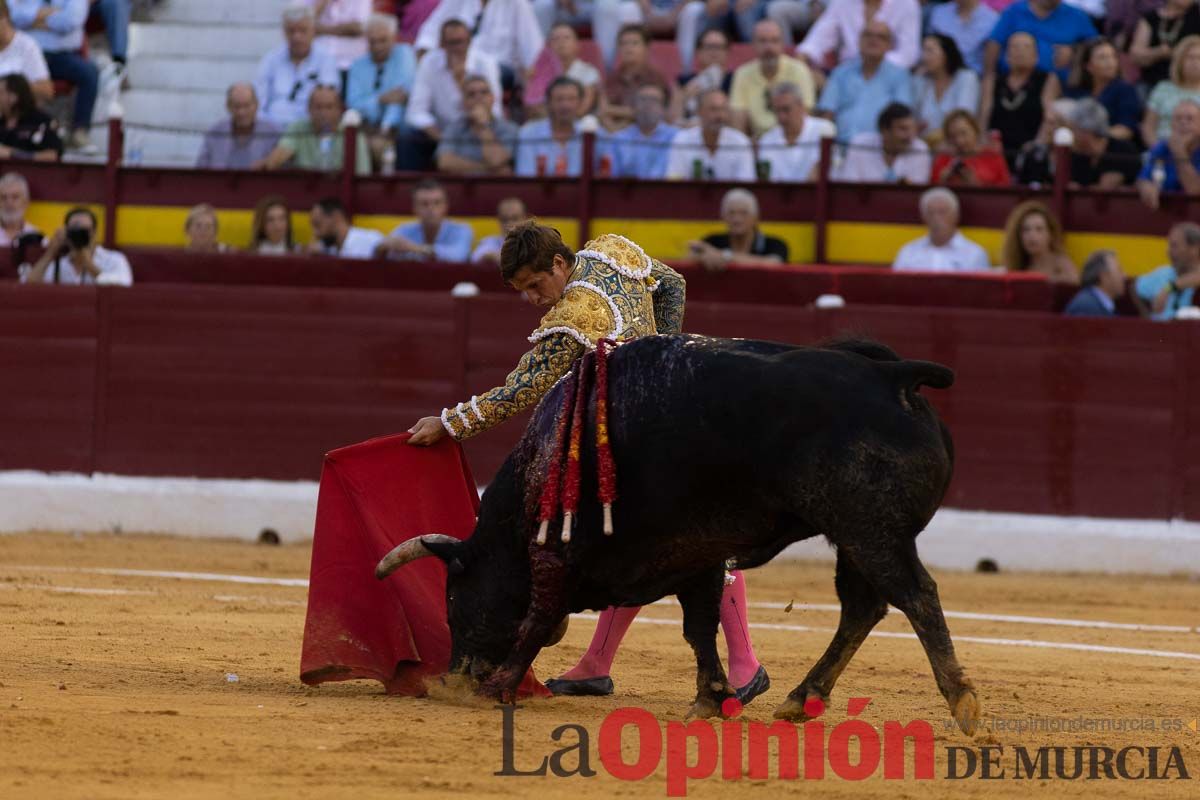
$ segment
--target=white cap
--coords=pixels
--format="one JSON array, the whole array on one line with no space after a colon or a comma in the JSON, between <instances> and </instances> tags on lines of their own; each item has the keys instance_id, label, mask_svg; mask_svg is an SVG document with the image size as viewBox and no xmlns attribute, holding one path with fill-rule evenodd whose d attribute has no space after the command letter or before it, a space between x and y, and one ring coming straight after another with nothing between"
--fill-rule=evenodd
<instances>
[{"instance_id":1,"label":"white cap","mask_svg":"<svg viewBox=\"0 0 1200 800\"><path fill-rule=\"evenodd\" d=\"M835 294L822 294L815 300L815 306L820 309L826 309L843 308L846 304L842 296Z\"/></svg>"},{"instance_id":2,"label":"white cap","mask_svg":"<svg viewBox=\"0 0 1200 800\"><path fill-rule=\"evenodd\" d=\"M1072 130L1066 127L1059 127L1054 131L1053 138L1054 145L1059 146L1071 147L1074 143L1074 136Z\"/></svg>"},{"instance_id":3,"label":"white cap","mask_svg":"<svg viewBox=\"0 0 1200 800\"><path fill-rule=\"evenodd\" d=\"M480 288L474 282L459 282L451 289L451 296L455 298L471 298L480 295Z\"/></svg>"}]
</instances>

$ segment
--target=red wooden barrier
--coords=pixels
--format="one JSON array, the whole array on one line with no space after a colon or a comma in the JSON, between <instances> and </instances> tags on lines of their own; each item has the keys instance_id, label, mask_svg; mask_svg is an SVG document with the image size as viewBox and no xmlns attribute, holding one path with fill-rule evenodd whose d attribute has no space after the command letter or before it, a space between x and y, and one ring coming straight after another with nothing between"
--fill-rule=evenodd
<instances>
[{"instance_id":1,"label":"red wooden barrier","mask_svg":"<svg viewBox=\"0 0 1200 800\"><path fill-rule=\"evenodd\" d=\"M540 313L506 292L455 301L447 292L158 284L147 282L131 289L0 286L0 469L90 470L131 474L316 479L324 452L340 445L404 429L419 417L500 383L523 350ZM1200 519L1199 426L1194 400L1200 393L1194 365L1200 355L1200 326L1127 320L1078 320L1043 313L853 305L834 311L693 299L684 324L688 331L808 343L842 332L874 336L907 357L939 360L958 371L954 389L927 392L956 437L958 465L948 501L952 506L1043 513ZM522 431L523 420L515 420L467 443L476 478L487 481Z\"/></svg>"}]
</instances>

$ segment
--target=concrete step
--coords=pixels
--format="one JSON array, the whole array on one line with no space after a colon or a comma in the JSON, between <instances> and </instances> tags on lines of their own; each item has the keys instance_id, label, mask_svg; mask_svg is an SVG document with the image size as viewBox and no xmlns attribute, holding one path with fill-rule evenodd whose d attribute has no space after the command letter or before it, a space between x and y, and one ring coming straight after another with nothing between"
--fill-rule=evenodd
<instances>
[{"instance_id":1,"label":"concrete step","mask_svg":"<svg viewBox=\"0 0 1200 800\"><path fill-rule=\"evenodd\" d=\"M187 134L141 129L131 126L126 129L124 153L125 164L136 166L177 167L193 167L203 139L201 134Z\"/></svg>"},{"instance_id":2,"label":"concrete step","mask_svg":"<svg viewBox=\"0 0 1200 800\"><path fill-rule=\"evenodd\" d=\"M249 25L279 25L283 10L295 0L166 0L151 13L157 23L195 23Z\"/></svg>"},{"instance_id":3,"label":"concrete step","mask_svg":"<svg viewBox=\"0 0 1200 800\"><path fill-rule=\"evenodd\" d=\"M200 58L145 55L132 59L129 65L129 76L130 86L139 89L201 90L224 92L230 84L239 81L252 81L257 73L258 59L228 57L218 60Z\"/></svg>"},{"instance_id":4,"label":"concrete step","mask_svg":"<svg viewBox=\"0 0 1200 800\"><path fill-rule=\"evenodd\" d=\"M136 88L123 93L121 100L124 110L125 122L135 125L139 123L192 131L204 131L225 114L224 91L210 91L206 90L186 91L159 89L144 89Z\"/></svg>"},{"instance_id":5,"label":"concrete step","mask_svg":"<svg viewBox=\"0 0 1200 800\"><path fill-rule=\"evenodd\" d=\"M283 43L283 35L278 25L262 26L196 25L157 23L133 23L130 27L130 60L155 55L174 57L185 55L192 58L207 57L217 60L229 58L259 59L267 52Z\"/></svg>"}]
</instances>

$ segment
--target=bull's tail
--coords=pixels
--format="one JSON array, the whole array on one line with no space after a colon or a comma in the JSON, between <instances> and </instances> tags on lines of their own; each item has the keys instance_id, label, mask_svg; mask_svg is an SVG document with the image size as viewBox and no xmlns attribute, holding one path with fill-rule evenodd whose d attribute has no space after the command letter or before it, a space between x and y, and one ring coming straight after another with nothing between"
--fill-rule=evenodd
<instances>
[{"instance_id":1,"label":"bull's tail","mask_svg":"<svg viewBox=\"0 0 1200 800\"><path fill-rule=\"evenodd\" d=\"M938 363L916 360L904 360L902 361L877 361L876 366L888 376L899 389L914 390L924 385L937 389L947 389L954 383L954 371Z\"/></svg>"}]
</instances>

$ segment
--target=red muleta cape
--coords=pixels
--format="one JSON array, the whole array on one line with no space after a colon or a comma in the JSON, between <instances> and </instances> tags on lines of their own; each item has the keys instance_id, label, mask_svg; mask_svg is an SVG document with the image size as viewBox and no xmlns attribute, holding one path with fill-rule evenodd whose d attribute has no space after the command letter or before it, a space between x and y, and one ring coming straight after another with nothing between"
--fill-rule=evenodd
<instances>
[{"instance_id":1,"label":"red muleta cape","mask_svg":"<svg viewBox=\"0 0 1200 800\"><path fill-rule=\"evenodd\" d=\"M449 438L431 447L407 446L408 433L378 438L329 452L326 456L321 479L313 544L307 612L299 676L305 684L366 678L381 681L389 694L425 695L424 679L447 672L451 645L445 602L446 568L438 558L426 558L407 564L383 582L374 578L377 561L400 543L421 534L441 533L464 539L472 534L480 499L460 445ZM519 689L519 697L551 695L529 670Z\"/></svg>"}]
</instances>

